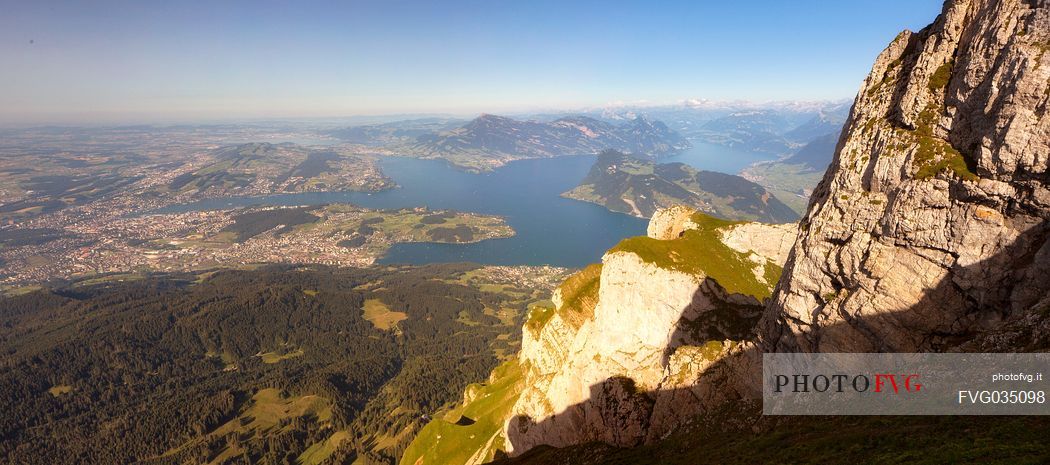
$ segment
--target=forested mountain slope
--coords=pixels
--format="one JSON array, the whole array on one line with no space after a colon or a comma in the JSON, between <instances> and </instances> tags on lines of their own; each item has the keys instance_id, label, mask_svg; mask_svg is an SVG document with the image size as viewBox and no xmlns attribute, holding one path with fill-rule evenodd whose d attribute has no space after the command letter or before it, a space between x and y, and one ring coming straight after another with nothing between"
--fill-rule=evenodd
<instances>
[{"instance_id":1,"label":"forested mountain slope","mask_svg":"<svg viewBox=\"0 0 1050 465\"><path fill-rule=\"evenodd\" d=\"M547 298L541 280L531 281L530 289L517 288L506 269L459 264L413 268L353 269L277 266L251 271L221 271L196 275L157 275L136 281L98 280L0 298L0 361L0 456L8 463L140 463L153 464L220 463L393 463L426 417L457 398L469 382L485 377L503 358L517 350L521 319L529 303Z\"/></svg>"},{"instance_id":2,"label":"forested mountain slope","mask_svg":"<svg viewBox=\"0 0 1050 465\"><path fill-rule=\"evenodd\" d=\"M610 150L599 155L588 174L577 187L562 195L566 197L599 204L611 210L649 219L659 209L679 205L686 205L724 219L760 221L774 223L792 222L798 219L798 214L761 186L739 176L712 171L698 170L681 163L668 163L662 164Z\"/></svg>"}]
</instances>

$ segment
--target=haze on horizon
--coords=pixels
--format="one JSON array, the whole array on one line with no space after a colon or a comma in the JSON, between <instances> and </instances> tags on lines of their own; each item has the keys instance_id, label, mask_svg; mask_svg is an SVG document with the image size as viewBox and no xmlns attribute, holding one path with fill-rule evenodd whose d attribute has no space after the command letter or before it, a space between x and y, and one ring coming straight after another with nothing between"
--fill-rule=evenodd
<instances>
[{"instance_id":1,"label":"haze on horizon","mask_svg":"<svg viewBox=\"0 0 1050 465\"><path fill-rule=\"evenodd\" d=\"M251 1L162 3L110 0L97 2L23 2L7 5L0 26L0 124L173 122L235 119L327 117L404 113L442 113L517 112L590 107L615 103L669 104L692 98L719 100L839 100L853 97L874 58L901 29L919 30L940 12L941 2L932 0L757 2L730 5L711 2L629 3L587 2L257 2Z\"/></svg>"}]
</instances>

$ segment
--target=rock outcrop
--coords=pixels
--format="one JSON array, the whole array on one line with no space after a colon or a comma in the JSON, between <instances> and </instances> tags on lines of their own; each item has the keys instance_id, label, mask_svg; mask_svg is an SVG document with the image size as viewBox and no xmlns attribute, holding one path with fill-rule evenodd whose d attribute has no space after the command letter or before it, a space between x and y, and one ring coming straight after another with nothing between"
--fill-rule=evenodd
<instances>
[{"instance_id":1,"label":"rock outcrop","mask_svg":"<svg viewBox=\"0 0 1050 465\"><path fill-rule=\"evenodd\" d=\"M767 351L944 351L978 334L1001 327L1005 321L1023 317L1029 309L1046 299L1050 281L1050 249L1047 245L1047 220L1050 216L1047 164L1050 157L1050 118L1046 117L1050 95L1050 8L1046 1L978 0L948 2L936 22L918 33L903 32L882 52L862 87L838 145L835 160L814 195L778 291L762 325Z\"/></svg>"},{"instance_id":2,"label":"rock outcrop","mask_svg":"<svg viewBox=\"0 0 1050 465\"><path fill-rule=\"evenodd\" d=\"M798 224L778 224L774 225L761 223L741 223L721 229L721 241L732 249L745 253L753 253L752 257L760 257L768 259L778 264L785 263L793 246L798 230Z\"/></svg>"},{"instance_id":3,"label":"rock outcrop","mask_svg":"<svg viewBox=\"0 0 1050 465\"><path fill-rule=\"evenodd\" d=\"M671 240L682 236L685 231L690 229L694 229L698 226L692 221L692 215L696 211L689 207L679 205L668 208L658 210L653 215L647 226L647 236L654 239L663 240Z\"/></svg>"},{"instance_id":4,"label":"rock outcrop","mask_svg":"<svg viewBox=\"0 0 1050 465\"><path fill-rule=\"evenodd\" d=\"M630 239L605 255L602 266L585 269L555 293L555 308L543 320L543 325L527 324L518 363L525 368L522 392L505 427L506 448L512 455L542 444L560 446L596 441L628 447L656 440L689 418L700 403L725 394L714 386L697 381L700 374L738 348L759 317L796 233L794 226L723 222L700 214L691 209L678 207L658 212L649 225L649 237ZM720 249L719 259L732 260L737 270L752 274L749 279L758 287L712 279L713 270L688 269L654 259L649 253L662 245L671 257L679 247ZM590 299L579 298L582 287L595 294Z\"/></svg>"}]
</instances>

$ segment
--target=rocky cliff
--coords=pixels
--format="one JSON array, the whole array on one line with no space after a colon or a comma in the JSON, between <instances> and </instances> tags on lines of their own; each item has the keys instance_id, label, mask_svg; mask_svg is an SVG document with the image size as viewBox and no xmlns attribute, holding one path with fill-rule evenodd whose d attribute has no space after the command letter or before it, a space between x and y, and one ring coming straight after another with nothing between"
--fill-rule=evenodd
<instances>
[{"instance_id":1,"label":"rocky cliff","mask_svg":"<svg viewBox=\"0 0 1050 465\"><path fill-rule=\"evenodd\" d=\"M725 222L682 207L659 211L650 222L648 237L628 239L605 255L602 265L590 267L568 281L554 294L555 307L539 322L527 323L518 363L524 367L523 391L513 408L505 428L506 448L512 455L542 444L558 446L598 441L619 446L632 446L658 439L692 416L703 403L727 394L709 383L697 382L698 376L726 355L739 350L757 320L778 276L796 232L794 225Z\"/></svg>"},{"instance_id":2,"label":"rocky cliff","mask_svg":"<svg viewBox=\"0 0 1050 465\"><path fill-rule=\"evenodd\" d=\"M1027 315L1034 306L1046 305L1050 260L1047 243L1047 220L1050 216L1047 165L1050 154L1050 118L1046 118L1050 85L1050 8L1046 1L950 1L933 24L918 33L902 32L877 59L859 93L837 148L835 159L815 193L778 290L762 325L766 350L839 351L912 351L947 350Z\"/></svg>"},{"instance_id":3,"label":"rocky cliff","mask_svg":"<svg viewBox=\"0 0 1050 465\"><path fill-rule=\"evenodd\" d=\"M654 214L647 237L627 239L604 255L603 265L590 267L564 284L551 308L535 310L526 328L519 361L522 382L503 429L504 449L514 456L539 445L563 446L593 442L630 446L657 442L684 425L719 418L742 418L748 415L715 416L758 395L760 358L763 351L1021 351L1050 349L1050 248L1047 244L1050 207L1047 166L1050 155L1050 1L958 0L948 2L935 22L918 33L904 31L881 53L859 92L831 163L796 232L792 227L724 222L679 207ZM754 423L744 429L767 427Z\"/></svg>"},{"instance_id":4,"label":"rocky cliff","mask_svg":"<svg viewBox=\"0 0 1050 465\"><path fill-rule=\"evenodd\" d=\"M524 325L521 348L517 360L493 373L487 384L470 387L461 406L427 425L406 452L401 462L415 464L480 464L504 453L516 455L540 445L563 446L592 442L631 446L654 442L692 419L703 407L748 394L723 385L726 379L739 379L752 369L746 353L755 346L753 332L798 232L795 224L775 225L721 220L682 206L657 211L651 220L645 237L628 238L606 253L601 264L590 265L566 280L553 294L551 305L534 305ZM450 452L472 447L470 454ZM743 363L722 363L727 357Z\"/></svg>"}]
</instances>

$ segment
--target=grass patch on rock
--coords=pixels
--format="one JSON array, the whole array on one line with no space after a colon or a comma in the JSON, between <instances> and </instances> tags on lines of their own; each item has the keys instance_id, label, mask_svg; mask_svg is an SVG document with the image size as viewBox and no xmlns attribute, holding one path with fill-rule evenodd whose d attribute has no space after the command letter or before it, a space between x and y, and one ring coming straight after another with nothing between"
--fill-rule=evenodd
<instances>
[{"instance_id":1,"label":"grass patch on rock","mask_svg":"<svg viewBox=\"0 0 1050 465\"><path fill-rule=\"evenodd\" d=\"M741 223L715 218L702 213L695 213L691 220L698 225L697 229L686 231L681 237L671 240L659 240L646 237L633 237L624 240L608 252L628 252L636 255L646 262L662 268L713 279L729 293L749 295L761 300L770 297L773 285L761 282L753 272L754 264L747 255L730 248L720 240L719 229ZM769 270L769 276L773 274L776 270Z\"/></svg>"},{"instance_id":2,"label":"grass patch on rock","mask_svg":"<svg viewBox=\"0 0 1050 465\"><path fill-rule=\"evenodd\" d=\"M539 334L542 329L550 320L554 315L556 310L552 304L536 304L531 307L524 326L526 330L530 331L534 336Z\"/></svg>"},{"instance_id":3,"label":"grass patch on rock","mask_svg":"<svg viewBox=\"0 0 1050 465\"><path fill-rule=\"evenodd\" d=\"M929 90L936 92L937 91L943 89L948 85L954 65L954 61L949 61L939 66L931 76L928 85Z\"/></svg>"},{"instance_id":4,"label":"grass patch on rock","mask_svg":"<svg viewBox=\"0 0 1050 465\"><path fill-rule=\"evenodd\" d=\"M593 316L594 310L597 304L600 287L601 264L592 264L565 280L559 288L561 292L562 304L557 313L568 323L577 328L585 321Z\"/></svg>"}]
</instances>

